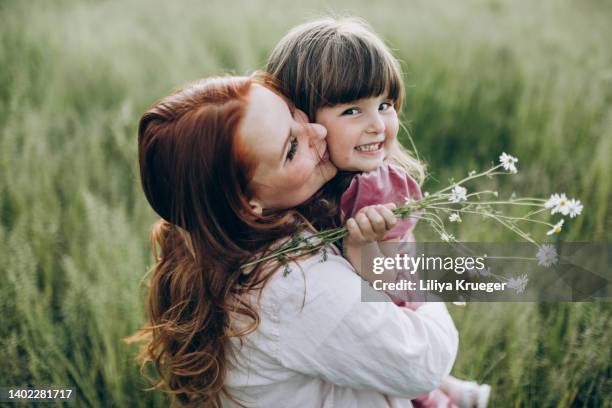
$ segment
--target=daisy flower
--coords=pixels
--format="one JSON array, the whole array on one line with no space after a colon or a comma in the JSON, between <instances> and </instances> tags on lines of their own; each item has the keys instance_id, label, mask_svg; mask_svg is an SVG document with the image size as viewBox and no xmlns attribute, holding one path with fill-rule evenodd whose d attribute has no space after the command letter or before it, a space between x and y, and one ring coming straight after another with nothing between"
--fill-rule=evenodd
<instances>
[{"instance_id":1,"label":"daisy flower","mask_svg":"<svg viewBox=\"0 0 612 408\"><path fill-rule=\"evenodd\" d=\"M455 241L455 237L452 234L442 233L440 236L443 241L448 242Z\"/></svg>"},{"instance_id":2,"label":"daisy flower","mask_svg":"<svg viewBox=\"0 0 612 408\"><path fill-rule=\"evenodd\" d=\"M545 267L549 267L554 264L558 263L558 255L556 250L554 246L549 244L546 244L539 247L536 257L538 261L538 265L540 265Z\"/></svg>"},{"instance_id":3,"label":"daisy flower","mask_svg":"<svg viewBox=\"0 0 612 408\"><path fill-rule=\"evenodd\" d=\"M450 222L455 222L460 223L462 220L458 213L451 213L448 218Z\"/></svg>"},{"instance_id":4,"label":"daisy flower","mask_svg":"<svg viewBox=\"0 0 612 408\"><path fill-rule=\"evenodd\" d=\"M515 174L517 173L517 169L515 165L518 161L518 159L517 158L507 154L504 151L499 157L500 162L505 170L511 172L509 173Z\"/></svg>"},{"instance_id":5,"label":"daisy flower","mask_svg":"<svg viewBox=\"0 0 612 408\"><path fill-rule=\"evenodd\" d=\"M558 223L554 225L552 229L547 232L547 235L551 235L555 233L559 233L561 230L564 223L564 219L561 219Z\"/></svg>"},{"instance_id":6,"label":"daisy flower","mask_svg":"<svg viewBox=\"0 0 612 408\"><path fill-rule=\"evenodd\" d=\"M449 202L456 203L461 202L459 201L467 200L466 193L467 195L467 190L465 187L459 186L455 186L452 190L452 191L449 198Z\"/></svg>"},{"instance_id":7,"label":"daisy flower","mask_svg":"<svg viewBox=\"0 0 612 408\"><path fill-rule=\"evenodd\" d=\"M526 274L514 278L510 278L507 283L508 287L509 287L515 290L517 294L519 294L523 293L525 289L528 282L528 278Z\"/></svg>"},{"instance_id":8,"label":"daisy flower","mask_svg":"<svg viewBox=\"0 0 612 408\"><path fill-rule=\"evenodd\" d=\"M571 218L574 218L581 213L583 209L583 205L581 204L580 200L572 199L568 201L567 205L567 209L568 213Z\"/></svg>"},{"instance_id":9,"label":"daisy flower","mask_svg":"<svg viewBox=\"0 0 612 408\"><path fill-rule=\"evenodd\" d=\"M551 209L551 215L558 213L565 215L569 215L569 211L568 207L569 201L564 193L560 194L553 194L544 204L545 208Z\"/></svg>"},{"instance_id":10,"label":"daisy flower","mask_svg":"<svg viewBox=\"0 0 612 408\"><path fill-rule=\"evenodd\" d=\"M555 207L559 204L562 195L555 193L551 195L549 199L545 202L544 207L548 209L551 209ZM565 194L561 194L564 196L565 196Z\"/></svg>"}]
</instances>

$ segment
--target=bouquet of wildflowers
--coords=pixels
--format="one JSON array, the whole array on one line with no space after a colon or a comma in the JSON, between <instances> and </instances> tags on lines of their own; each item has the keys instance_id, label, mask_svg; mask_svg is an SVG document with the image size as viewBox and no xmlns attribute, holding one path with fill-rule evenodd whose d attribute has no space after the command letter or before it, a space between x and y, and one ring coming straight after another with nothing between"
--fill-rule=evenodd
<instances>
[{"instance_id":1,"label":"bouquet of wildflowers","mask_svg":"<svg viewBox=\"0 0 612 408\"><path fill-rule=\"evenodd\" d=\"M549 244L538 244L524 228L525 223L548 228L547 235L559 234L566 220L563 218L550 222L547 217L558 215L574 218L582 213L583 206L579 200L569 198L563 193L552 194L548 199L531 197L517 197L514 193L510 198L504 199L500 198L498 192L490 190L470 191L467 186L470 182L484 177L491 178L496 176L517 174L518 159L504 152L499 157L499 163L482 172L470 171L466 177L456 182L451 180L450 185L436 192L423 194L423 198L418 201L407 199L403 205L396 208L394 212L399 218L416 217L428 223L444 242L456 242L456 238L445 229L446 222L453 223L462 223L462 217L468 214L480 216L493 220L537 247L535 259L540 266L548 267L558 262L558 257L555 247ZM318 252L322 252L325 260L328 246L344 238L348 233L346 226L323 231L306 236L296 235L269 254L245 265L247 266L275 258L286 266L288 255L297 256ZM527 275L504 280L520 294L527 283ZM507 209L512 208L525 211L520 215L507 215Z\"/></svg>"}]
</instances>

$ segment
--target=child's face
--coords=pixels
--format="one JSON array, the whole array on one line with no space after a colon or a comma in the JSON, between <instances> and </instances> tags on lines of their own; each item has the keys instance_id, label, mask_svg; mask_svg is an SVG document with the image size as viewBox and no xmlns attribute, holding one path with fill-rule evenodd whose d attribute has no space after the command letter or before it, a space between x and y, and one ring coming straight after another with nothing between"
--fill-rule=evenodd
<instances>
[{"instance_id":1,"label":"child's face","mask_svg":"<svg viewBox=\"0 0 612 408\"><path fill-rule=\"evenodd\" d=\"M369 171L380 167L397 135L399 126L397 114L391 101L384 94L380 96L365 98L344 104L321 108L316 113L315 121L326 127L328 147L332 161L338 169L348 171Z\"/></svg>"}]
</instances>

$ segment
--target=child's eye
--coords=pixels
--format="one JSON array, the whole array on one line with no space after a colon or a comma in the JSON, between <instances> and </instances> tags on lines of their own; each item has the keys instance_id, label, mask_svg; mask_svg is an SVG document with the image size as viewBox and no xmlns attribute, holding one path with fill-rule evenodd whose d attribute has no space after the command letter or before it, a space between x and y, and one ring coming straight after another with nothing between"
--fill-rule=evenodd
<instances>
[{"instance_id":1,"label":"child's eye","mask_svg":"<svg viewBox=\"0 0 612 408\"><path fill-rule=\"evenodd\" d=\"M349 115L349 116L358 114L359 112L358 108L353 108L355 107L351 108L350 108L342 112L342 115Z\"/></svg>"},{"instance_id":2,"label":"child's eye","mask_svg":"<svg viewBox=\"0 0 612 408\"><path fill-rule=\"evenodd\" d=\"M384 102L380 104L379 109L381 111L385 111L393 107L393 104L388 102Z\"/></svg>"},{"instance_id":3,"label":"child's eye","mask_svg":"<svg viewBox=\"0 0 612 408\"><path fill-rule=\"evenodd\" d=\"M298 141L296 137L295 137L290 140L290 145L289 149L287 153L286 160L287 160L291 161L294 157L297 151L298 145Z\"/></svg>"}]
</instances>

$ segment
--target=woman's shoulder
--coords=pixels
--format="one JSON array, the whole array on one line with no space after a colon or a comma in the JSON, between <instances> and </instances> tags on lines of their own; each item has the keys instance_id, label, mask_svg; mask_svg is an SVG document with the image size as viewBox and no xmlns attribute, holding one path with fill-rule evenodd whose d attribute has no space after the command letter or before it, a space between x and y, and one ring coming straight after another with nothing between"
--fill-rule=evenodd
<instances>
[{"instance_id":1,"label":"woman's shoulder","mask_svg":"<svg viewBox=\"0 0 612 408\"><path fill-rule=\"evenodd\" d=\"M302 308L306 302L318 299L326 299L332 303L358 300L361 292L362 279L347 260L341 256L340 252L335 246L331 246L308 257L289 262L279 267L262 290L262 303L266 304L273 309L283 308L298 310ZM355 297L355 299L347 299L346 296Z\"/></svg>"},{"instance_id":2,"label":"woman's shoulder","mask_svg":"<svg viewBox=\"0 0 612 408\"><path fill-rule=\"evenodd\" d=\"M303 286L298 282L302 282L312 274L323 275L322 278L328 280L333 278L332 274L353 278L360 278L356 274L352 266L341 254L338 248L333 244L307 257L291 260L286 263L278 267L269 283L285 288L286 291L291 292L295 291L299 286Z\"/></svg>"}]
</instances>

